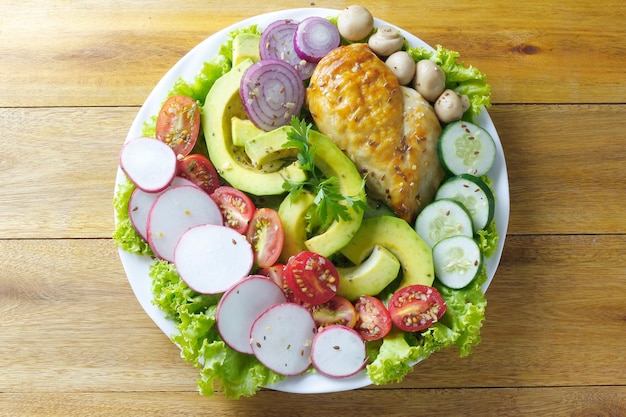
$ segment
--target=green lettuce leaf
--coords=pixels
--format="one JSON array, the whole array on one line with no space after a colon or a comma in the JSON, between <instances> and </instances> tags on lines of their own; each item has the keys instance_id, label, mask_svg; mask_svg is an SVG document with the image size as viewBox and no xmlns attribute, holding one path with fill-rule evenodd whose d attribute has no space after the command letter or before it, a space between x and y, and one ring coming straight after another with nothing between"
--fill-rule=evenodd
<instances>
[{"instance_id":1,"label":"green lettuce leaf","mask_svg":"<svg viewBox=\"0 0 626 417\"><path fill-rule=\"evenodd\" d=\"M377 354L366 368L368 375L374 384L381 385L393 382L400 382L412 369L411 363L415 363L419 359L424 360L437 351L451 346L456 345L461 357L469 355L474 347L480 342L480 331L485 315L486 300L480 287L487 279L484 267L481 275L463 290L453 290L436 281L434 285L439 291L446 302L447 310L441 320L420 333L408 334L395 329L384 338Z\"/></svg>"},{"instance_id":2,"label":"green lettuce leaf","mask_svg":"<svg viewBox=\"0 0 626 417\"><path fill-rule=\"evenodd\" d=\"M446 75L446 88L453 90L468 97L470 102L470 107L463 117L466 121L471 121L473 117L479 114L483 107L490 107L490 85L486 83L486 76L476 68L472 66L467 66L462 62L459 61L460 55L458 52L446 49L438 44L434 52L421 47L408 47L407 52L416 60L429 59L438 64L442 69Z\"/></svg>"},{"instance_id":3,"label":"green lettuce leaf","mask_svg":"<svg viewBox=\"0 0 626 417\"><path fill-rule=\"evenodd\" d=\"M477 240L484 257L489 258L496 252L499 238L499 234L496 227L495 219L494 218L486 228L478 231L476 235ZM493 188L493 181L488 175L482 175L481 179L489 188L494 196L494 199L498 200Z\"/></svg>"},{"instance_id":4,"label":"green lettuce leaf","mask_svg":"<svg viewBox=\"0 0 626 417\"><path fill-rule=\"evenodd\" d=\"M366 366L366 370L368 375L374 384L381 385L393 382L400 382L412 369L411 364L419 359L419 351L418 346L407 341L406 334L398 329L394 328L383 340L377 355L375 359Z\"/></svg>"},{"instance_id":5,"label":"green lettuce leaf","mask_svg":"<svg viewBox=\"0 0 626 417\"><path fill-rule=\"evenodd\" d=\"M484 256L487 258L491 257L495 252L497 250L497 246L499 235L496 227L495 220L494 220L484 229L477 231L477 240L480 248Z\"/></svg>"},{"instance_id":6,"label":"green lettuce leaf","mask_svg":"<svg viewBox=\"0 0 626 417\"><path fill-rule=\"evenodd\" d=\"M130 219L128 211L128 203L135 188L134 184L126 177L124 182L118 185L118 188L114 196L113 203L115 215L115 228L112 237L116 246L127 252L140 255L152 256L153 253L147 242L137 233Z\"/></svg>"},{"instance_id":7,"label":"green lettuce leaf","mask_svg":"<svg viewBox=\"0 0 626 417\"><path fill-rule=\"evenodd\" d=\"M243 354L228 348L219 336L216 327L216 311L221 295L207 295L199 294L190 289L179 276L174 265L162 260L155 260L150 269L149 274L152 280L152 289L155 296L153 302L175 323L178 334L172 336L172 341L181 348L181 357L199 369L198 391L204 396L213 396L216 391L223 391L227 398L238 398L255 394L261 387L277 382L284 378L265 367L252 355Z\"/></svg>"},{"instance_id":8,"label":"green lettuce leaf","mask_svg":"<svg viewBox=\"0 0 626 417\"><path fill-rule=\"evenodd\" d=\"M466 287L460 290L454 290L447 287L436 280L434 285L439 291L446 302L447 308L446 312L440 322L458 335L454 342L458 349L461 357L471 354L473 347L477 346L481 340L480 332L485 317L485 313L487 302L483 292L481 286L487 279L486 271L484 266L480 275Z\"/></svg>"},{"instance_id":9,"label":"green lettuce leaf","mask_svg":"<svg viewBox=\"0 0 626 417\"><path fill-rule=\"evenodd\" d=\"M198 390L202 395L211 396L218 390L224 391L226 398L233 399L252 396L262 387L278 382L284 378L262 365L255 356L240 353L226 347L223 341L215 341L211 342L205 341L200 353L204 359L204 365L200 370L200 379L198 383Z\"/></svg>"}]
</instances>

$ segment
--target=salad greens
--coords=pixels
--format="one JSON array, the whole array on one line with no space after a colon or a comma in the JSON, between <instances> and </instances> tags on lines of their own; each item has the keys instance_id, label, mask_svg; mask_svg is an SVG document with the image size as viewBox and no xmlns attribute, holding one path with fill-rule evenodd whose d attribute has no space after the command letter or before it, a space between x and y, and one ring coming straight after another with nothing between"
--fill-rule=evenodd
<instances>
[{"instance_id":1,"label":"salad greens","mask_svg":"<svg viewBox=\"0 0 626 417\"><path fill-rule=\"evenodd\" d=\"M261 386L273 384L285 378L268 369L259 362L254 355L243 354L228 348L218 335L215 324L216 318L216 307L222 295L207 295L195 293L181 279L173 264L157 259L150 267L149 275L152 280L152 288L155 295L154 302L165 313L167 318L173 320L179 333L172 337L172 341L180 347L182 357L201 371L198 386L200 393L206 396L213 396L216 389L223 390L227 398L235 398L253 395Z\"/></svg>"},{"instance_id":2,"label":"salad greens","mask_svg":"<svg viewBox=\"0 0 626 417\"><path fill-rule=\"evenodd\" d=\"M478 115L484 106L487 108L491 105L490 100L490 85L486 83L486 76L473 66L466 66L464 63L457 61L460 56L459 52L448 50L438 44L434 52L422 47L413 47L407 46L407 52L416 60L429 59L438 64L446 74L446 83L445 87L453 90L468 97L470 102L470 107L464 116L464 119L471 122L474 116Z\"/></svg>"},{"instance_id":3,"label":"salad greens","mask_svg":"<svg viewBox=\"0 0 626 417\"><path fill-rule=\"evenodd\" d=\"M149 245L139 234L133 226L129 215L128 208L129 201L134 190L135 186L129 179L125 177L125 181L119 185L113 201L114 211L115 209L116 226L112 237L117 246L127 252L147 256L153 256L153 253Z\"/></svg>"},{"instance_id":4,"label":"salad greens","mask_svg":"<svg viewBox=\"0 0 626 417\"><path fill-rule=\"evenodd\" d=\"M221 296L199 294L190 289L180 278L173 264L155 258L149 272L155 303L174 322L178 333L171 338L181 349L181 357L199 369L198 389L202 395L211 396L218 390L223 391L228 399L252 395L262 387L276 383L285 378L263 366L254 355L246 355L228 348L218 335L215 324L217 304ZM401 381L412 368L412 364L443 348L456 346L461 356L467 356L480 341L480 330L484 319L486 300L480 286L488 279L484 266L481 275L461 291L449 289L436 280L434 284L447 303L447 311L440 321L420 333L406 333L395 329L383 339L367 343L367 351L370 361L366 368L368 375L374 384L384 384L395 381ZM483 74L475 68L458 62L459 53L438 46L435 52L420 48L412 48L407 45L407 51L416 59L431 59L440 65L447 75L447 87L468 96L472 105L464 117L470 119L490 104L489 100L490 89ZM240 33L261 33L256 25L233 31L214 58L206 62L192 84L180 79L176 81L170 93L187 95L202 103L214 82L232 68L232 44L234 37ZM149 246L134 229L128 214L128 203L135 185L127 180L120 184L114 198L116 225L113 237L117 246L128 252L148 256L154 256ZM478 234L479 243L487 258L495 252L498 236L494 221L488 228ZM144 124L143 135L154 136L156 115ZM297 125L290 141L298 142L310 126ZM303 161L314 156L314 150L299 147ZM321 185L320 191L327 194L336 192L331 182ZM298 189L298 184L286 184L287 190ZM344 197L339 194L331 197L332 201ZM360 205L362 199L353 202Z\"/></svg>"}]
</instances>

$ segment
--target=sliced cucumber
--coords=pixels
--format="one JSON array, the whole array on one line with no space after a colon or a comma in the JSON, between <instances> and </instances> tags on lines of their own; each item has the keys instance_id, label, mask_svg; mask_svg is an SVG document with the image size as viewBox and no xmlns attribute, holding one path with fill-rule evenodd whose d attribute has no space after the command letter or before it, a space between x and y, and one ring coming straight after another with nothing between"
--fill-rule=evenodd
<instances>
[{"instance_id":1,"label":"sliced cucumber","mask_svg":"<svg viewBox=\"0 0 626 417\"><path fill-rule=\"evenodd\" d=\"M464 121L457 121L446 126L441 135L438 144L439 157L443 168L454 175L466 173L476 176L481 176L487 173L493 165L496 157L496 146L494 141L490 134L480 126Z\"/></svg>"},{"instance_id":2,"label":"sliced cucumber","mask_svg":"<svg viewBox=\"0 0 626 417\"><path fill-rule=\"evenodd\" d=\"M435 199L449 198L461 203L469 213L472 219L473 227L473 232L486 228L493 219L495 207L495 201L493 193L489 187L479 178L468 174L462 174L451 178L446 181L441 185L436 194Z\"/></svg>"},{"instance_id":3,"label":"sliced cucumber","mask_svg":"<svg viewBox=\"0 0 626 417\"><path fill-rule=\"evenodd\" d=\"M436 277L445 285L454 289L459 289L468 285L480 272L483 260L481 251L476 241L470 237L462 236L454 236L442 240L433 247L433 260Z\"/></svg>"},{"instance_id":4,"label":"sliced cucumber","mask_svg":"<svg viewBox=\"0 0 626 417\"><path fill-rule=\"evenodd\" d=\"M451 236L462 235L472 238L473 234L473 227L471 217L465 208L459 203L451 199L440 199L434 201L427 205L417 217L415 228L418 234L431 248L440 241Z\"/></svg>"}]
</instances>

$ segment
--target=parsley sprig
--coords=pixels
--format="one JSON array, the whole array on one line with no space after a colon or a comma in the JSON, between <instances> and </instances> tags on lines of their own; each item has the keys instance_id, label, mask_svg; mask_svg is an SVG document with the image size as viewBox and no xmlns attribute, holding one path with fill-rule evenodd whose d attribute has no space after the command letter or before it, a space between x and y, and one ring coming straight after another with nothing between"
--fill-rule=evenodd
<instances>
[{"instance_id":1,"label":"parsley sprig","mask_svg":"<svg viewBox=\"0 0 626 417\"><path fill-rule=\"evenodd\" d=\"M348 206L358 211L365 211L368 207L364 190L365 180L361 182L361 188L356 195L348 196L342 194L338 177L325 178L315 165L315 156L317 149L317 145L310 145L309 134L313 126L293 116L291 122L291 128L288 134L288 140L282 147L292 147L298 149L297 159L303 170L309 173L308 179L303 182L294 182L287 179L282 187L290 193L293 200L301 190L309 190L314 196L314 213L310 214L316 218L311 220L323 227L328 225L335 220L349 221L351 218Z\"/></svg>"}]
</instances>

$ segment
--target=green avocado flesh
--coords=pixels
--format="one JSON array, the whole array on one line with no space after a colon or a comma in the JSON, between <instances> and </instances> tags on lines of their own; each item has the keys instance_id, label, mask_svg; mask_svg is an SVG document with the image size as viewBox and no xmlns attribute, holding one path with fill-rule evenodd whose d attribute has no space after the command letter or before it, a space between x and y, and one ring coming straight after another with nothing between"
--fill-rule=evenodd
<instances>
[{"instance_id":1,"label":"green avocado flesh","mask_svg":"<svg viewBox=\"0 0 626 417\"><path fill-rule=\"evenodd\" d=\"M288 134L292 127L290 126L283 126L268 132L264 132L246 141L244 147L247 155L255 165L261 165L270 163L285 158L294 158L297 154L297 148L293 147L282 147L289 139Z\"/></svg>"},{"instance_id":2,"label":"green avocado flesh","mask_svg":"<svg viewBox=\"0 0 626 417\"><path fill-rule=\"evenodd\" d=\"M240 146L244 147L247 141L265 132L264 131L255 126L250 120L246 119L242 119L235 116L231 118L231 131L232 141L235 146Z\"/></svg>"},{"instance_id":3,"label":"green avocado flesh","mask_svg":"<svg viewBox=\"0 0 626 417\"><path fill-rule=\"evenodd\" d=\"M259 46L260 40L260 35L251 33L240 33L233 40L233 66L237 65L249 58L256 62L260 60L260 50Z\"/></svg>"},{"instance_id":4,"label":"green avocado flesh","mask_svg":"<svg viewBox=\"0 0 626 417\"><path fill-rule=\"evenodd\" d=\"M246 116L239 94L240 82L244 72L254 62L250 59L246 59L217 80L207 95L202 112L202 125L209 156L219 174L232 186L246 192L256 195L275 195L284 193L283 184L286 179L295 182L300 182L306 180L306 175L296 162L283 166L274 162L257 167L248 159L243 147L234 146L232 139L232 118L237 117L244 120Z\"/></svg>"},{"instance_id":5,"label":"green avocado flesh","mask_svg":"<svg viewBox=\"0 0 626 417\"><path fill-rule=\"evenodd\" d=\"M307 195L299 195L294 199L289 194L279 208L279 212L287 238L282 252L281 259L285 260L303 250L312 251L327 257L337 252L350 241L358 229L363 218L363 212L348 206L349 220L336 220L322 233L307 239L305 216L314 199L311 193ZM356 168L352 162L329 138L318 132L311 130L308 137L311 147L316 146L315 165L326 178L337 177L342 195L357 196L362 190L362 180ZM275 143L273 148L280 148L280 143Z\"/></svg>"},{"instance_id":6,"label":"green avocado flesh","mask_svg":"<svg viewBox=\"0 0 626 417\"><path fill-rule=\"evenodd\" d=\"M354 300L363 295L374 296L378 294L394 280L398 275L401 266L397 257L390 251L379 245L375 245L373 251L365 261L358 265L350 267L337 267L340 279L337 294L342 296L350 300Z\"/></svg>"},{"instance_id":7,"label":"green avocado flesh","mask_svg":"<svg viewBox=\"0 0 626 417\"><path fill-rule=\"evenodd\" d=\"M343 153L339 147L327 137L320 133L312 130L309 134L309 141L312 146L317 146L315 164L327 178L336 177L339 181L339 186L342 194L346 196L355 196L362 192L362 179L357 169L350 159ZM334 220L325 232L310 238L305 243L306 247L311 251L325 256L329 256L337 252L349 242L360 227L363 217L363 212L351 206L347 207L350 220Z\"/></svg>"},{"instance_id":8,"label":"green avocado flesh","mask_svg":"<svg viewBox=\"0 0 626 417\"><path fill-rule=\"evenodd\" d=\"M291 193L286 197L280 205L278 211L280 217L283 225L284 235L284 241L280 259L282 263L286 263L290 257L307 250L305 243L307 237L306 226L306 214L308 210L314 203L314 198L313 194L305 190L301 190L294 198Z\"/></svg>"},{"instance_id":9,"label":"green avocado flesh","mask_svg":"<svg viewBox=\"0 0 626 417\"><path fill-rule=\"evenodd\" d=\"M431 250L410 225L400 218L389 216L381 216L363 219L361 226L353 238L340 252L356 265L361 264L372 252L376 245L380 245L397 257L402 267L403 275L400 287L417 284L432 286L434 279L434 270Z\"/></svg>"}]
</instances>

